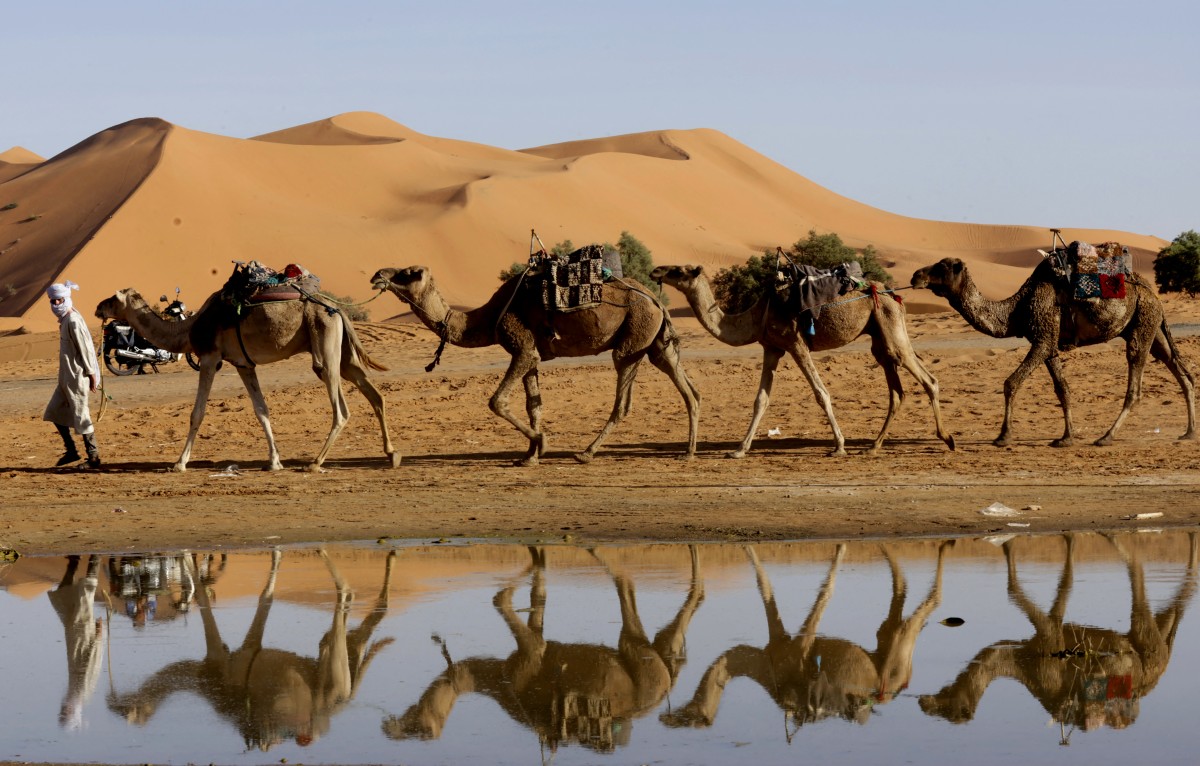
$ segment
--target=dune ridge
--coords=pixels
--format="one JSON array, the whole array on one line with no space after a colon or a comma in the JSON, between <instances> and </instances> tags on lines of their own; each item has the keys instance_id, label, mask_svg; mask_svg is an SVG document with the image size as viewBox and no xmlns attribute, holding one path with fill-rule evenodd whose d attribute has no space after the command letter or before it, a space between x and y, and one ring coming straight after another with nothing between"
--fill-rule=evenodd
<instances>
[{"instance_id":1,"label":"dune ridge","mask_svg":"<svg viewBox=\"0 0 1200 766\"><path fill-rule=\"evenodd\" d=\"M444 294L454 305L479 305L496 289L498 272L527 256L530 228L548 245L567 239L578 245L615 240L627 230L647 244L658 263L698 263L715 269L802 238L811 229L836 232L852 247L874 246L900 285L914 269L949 255L967 260L983 290L999 298L1016 290L1049 242L1049 231L1039 226L939 222L900 216L839 196L714 129L661 130L514 150L424 135L380 114L353 112L245 139L202 133L153 118L133 120L97 134L48 161L32 164L9 161L29 158L14 149L0 156L0 206L15 201L19 207L0 213L0 267L14 292L0 304L0 331L51 329L54 317L37 300L50 281L72 279L83 286L79 304L88 307L120 288L133 286L151 298L180 286L187 302L195 307L225 280L234 261L255 259L277 268L295 261L321 276L325 290L362 301L371 296L368 277L381 266L429 265ZM1118 240L1132 248L1137 270L1149 273L1154 253L1167 243L1156 237L1109 230L1064 228L1064 237L1092 241ZM377 320L399 312L401 307L382 299L368 307ZM22 170L5 181L4 171L15 166Z\"/></svg>"}]
</instances>

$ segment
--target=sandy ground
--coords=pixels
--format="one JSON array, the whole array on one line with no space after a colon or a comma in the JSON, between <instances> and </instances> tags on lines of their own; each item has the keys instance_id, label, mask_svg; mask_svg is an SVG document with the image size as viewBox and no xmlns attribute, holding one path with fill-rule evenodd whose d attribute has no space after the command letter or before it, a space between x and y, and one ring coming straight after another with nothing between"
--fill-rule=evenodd
<instances>
[{"instance_id":1,"label":"sandy ground","mask_svg":"<svg viewBox=\"0 0 1200 766\"><path fill-rule=\"evenodd\" d=\"M364 399L348 388L352 417L321 474L301 470L323 442L330 421L328 401L305 356L259 369L286 470L264 473L266 443L236 373L221 370L187 473L169 473L187 431L197 375L183 364L167 365L159 375L105 378L110 404L97 428L105 463L100 471L52 468L62 446L40 414L52 390L56 362L44 359L0 363L0 546L26 554L227 547L376 538L504 538L575 541L650 540L762 540L1002 533L1178 526L1200 524L1200 441L1178 441L1186 426L1184 401L1175 382L1160 364L1148 368L1142 400L1111 447L1091 446L1117 415L1126 385L1123 343L1078 350L1066 356L1081 445L1057 450L1048 443L1063 432L1061 414L1044 370L1032 377L1018 401L1017 446L993 447L1001 418L1003 381L1026 352L1027 343L990 339L972 330L954 313L909 316L914 345L940 381L943 413L959 447L952 453L935 437L928 402L911 377L903 377L909 394L882 455L860 454L883 422L887 388L862 339L841 350L816 355L852 454L830 458L831 434L806 382L790 361L780 370L771 405L750 455L741 461L725 457L744 435L759 374L761 349L724 347L688 318L679 319L685 366L703 395L699 455L681 461L687 427L682 402L665 377L646 363L639 374L631 417L620 425L594 463L581 465L571 455L588 444L610 411L615 378L608 357L546 362L541 375L550 453L537 468L513 467L525 440L486 408L508 359L500 349L448 349L432 374L422 371L437 346L433 334L415 325L363 324L359 331L370 353L391 368L375 377L388 398L388 421L405 460L393 470L383 457L377 425ZM1200 359L1200 340L1191 324L1200 313L1189 301L1168 303L1181 349L1189 360ZM994 502L1014 509L1010 517L981 513ZM1149 521L1128 517L1161 512Z\"/></svg>"}]
</instances>

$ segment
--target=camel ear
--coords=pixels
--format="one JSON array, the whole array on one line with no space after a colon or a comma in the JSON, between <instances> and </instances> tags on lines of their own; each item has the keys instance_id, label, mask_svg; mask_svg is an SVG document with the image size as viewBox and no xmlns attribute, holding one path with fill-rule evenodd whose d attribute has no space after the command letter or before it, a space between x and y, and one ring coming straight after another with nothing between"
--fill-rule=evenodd
<instances>
[{"instance_id":1,"label":"camel ear","mask_svg":"<svg viewBox=\"0 0 1200 766\"><path fill-rule=\"evenodd\" d=\"M686 269L689 274L693 277L700 276L703 272L703 266L697 265L698 266L693 266Z\"/></svg>"},{"instance_id":2,"label":"camel ear","mask_svg":"<svg viewBox=\"0 0 1200 766\"><path fill-rule=\"evenodd\" d=\"M962 273L964 266L963 261L955 259L952 263L951 268L952 273L956 276L960 275Z\"/></svg>"}]
</instances>

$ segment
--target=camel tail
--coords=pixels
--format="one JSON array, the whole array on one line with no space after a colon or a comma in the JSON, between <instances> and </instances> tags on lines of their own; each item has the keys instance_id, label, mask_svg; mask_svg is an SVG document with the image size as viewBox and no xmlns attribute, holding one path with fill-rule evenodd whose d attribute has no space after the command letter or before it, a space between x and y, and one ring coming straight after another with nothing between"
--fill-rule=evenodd
<instances>
[{"instance_id":1,"label":"camel tail","mask_svg":"<svg viewBox=\"0 0 1200 766\"><path fill-rule=\"evenodd\" d=\"M1180 357L1175 341L1169 327L1166 317L1164 316L1161 322L1161 330L1166 339L1169 350L1172 358L1177 359Z\"/></svg>"},{"instance_id":2,"label":"camel tail","mask_svg":"<svg viewBox=\"0 0 1200 766\"><path fill-rule=\"evenodd\" d=\"M361 342L355 330L352 322L343 310L339 309L343 323L343 331L345 339L349 341L352 353L356 354L364 365L370 369L381 371L388 371L387 367L377 362L370 357Z\"/></svg>"}]
</instances>

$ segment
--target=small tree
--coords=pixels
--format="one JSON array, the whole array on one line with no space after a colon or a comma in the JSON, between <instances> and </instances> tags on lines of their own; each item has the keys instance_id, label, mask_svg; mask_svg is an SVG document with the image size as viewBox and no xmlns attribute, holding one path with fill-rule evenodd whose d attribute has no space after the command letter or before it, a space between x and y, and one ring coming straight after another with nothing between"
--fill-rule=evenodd
<instances>
[{"instance_id":1,"label":"small tree","mask_svg":"<svg viewBox=\"0 0 1200 766\"><path fill-rule=\"evenodd\" d=\"M739 313L750 308L765 294L768 285L774 285L776 270L776 254L764 252L762 256L750 256L745 265L720 269L711 280L715 298L724 310L731 313Z\"/></svg>"},{"instance_id":2,"label":"small tree","mask_svg":"<svg viewBox=\"0 0 1200 766\"><path fill-rule=\"evenodd\" d=\"M835 233L819 234L814 230L810 230L807 239L798 240L792 247L788 255L796 262L820 268L832 268L844 262L856 261L861 264L866 279L880 282L889 287L893 284L893 278L879 262L877 258L877 252L870 244L860 252L844 244L839 235Z\"/></svg>"},{"instance_id":3,"label":"small tree","mask_svg":"<svg viewBox=\"0 0 1200 766\"><path fill-rule=\"evenodd\" d=\"M1167 247L1159 251L1153 264L1156 284L1161 292L1183 292L1193 297L1200 292L1200 235L1194 230L1189 230L1177 236Z\"/></svg>"},{"instance_id":4,"label":"small tree","mask_svg":"<svg viewBox=\"0 0 1200 766\"><path fill-rule=\"evenodd\" d=\"M643 243L627 231L623 230L616 246L607 243L603 246L607 249L616 249L620 254L623 276L627 278L631 278L647 287L663 304L667 306L668 300L661 286L649 277L654 268L651 252Z\"/></svg>"}]
</instances>

